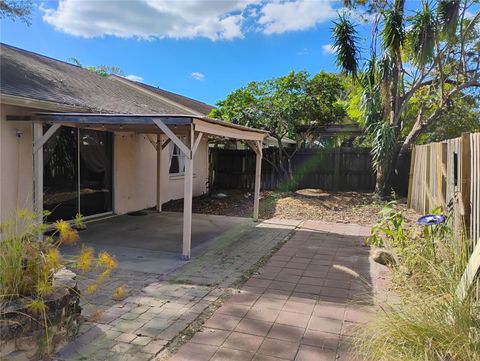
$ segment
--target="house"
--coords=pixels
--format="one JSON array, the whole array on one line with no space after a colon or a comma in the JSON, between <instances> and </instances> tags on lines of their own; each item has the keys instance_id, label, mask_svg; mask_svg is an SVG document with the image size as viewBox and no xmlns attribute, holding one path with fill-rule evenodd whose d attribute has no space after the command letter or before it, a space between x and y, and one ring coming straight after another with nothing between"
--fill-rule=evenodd
<instances>
[{"instance_id":1,"label":"house","mask_svg":"<svg viewBox=\"0 0 480 361\"><path fill-rule=\"evenodd\" d=\"M261 144L267 132L232 124L206 117L211 107L204 103L147 85L115 76L104 77L80 67L0 43L0 108L0 221L12 216L20 207L37 211L48 210L52 213L47 220L70 219L79 213L87 217L126 213L154 207L160 212L162 203L175 199L184 198L183 256L190 257L191 207L192 196L205 193L208 174L208 139L214 137L231 138L247 142L257 153L259 179L262 153ZM255 217L258 217L258 184L255 200Z\"/></svg>"}]
</instances>

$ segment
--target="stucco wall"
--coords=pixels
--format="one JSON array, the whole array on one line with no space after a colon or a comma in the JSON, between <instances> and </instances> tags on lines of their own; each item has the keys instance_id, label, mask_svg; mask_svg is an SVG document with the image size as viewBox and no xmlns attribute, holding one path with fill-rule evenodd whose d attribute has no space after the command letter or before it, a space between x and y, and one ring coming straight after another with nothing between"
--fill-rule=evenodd
<instances>
[{"instance_id":1,"label":"stucco wall","mask_svg":"<svg viewBox=\"0 0 480 361\"><path fill-rule=\"evenodd\" d=\"M16 107L5 105L0 105L0 221L7 219L15 214L16 209L26 208L31 209L32 205L33 182L32 179L32 126L31 122L19 121L6 121L6 115L30 115L32 111L25 108Z\"/></svg>"},{"instance_id":2,"label":"stucco wall","mask_svg":"<svg viewBox=\"0 0 480 361\"><path fill-rule=\"evenodd\" d=\"M15 214L16 209L23 208L32 208L33 181L32 174L32 123L27 121L7 122L6 115L31 115L40 110L4 105L0 105L0 221L4 220ZM114 134L114 212L120 214L156 206L156 152L145 135ZM162 151L162 159L161 198L163 203L173 199L183 198L183 190L184 186L183 177L170 177L168 173L169 153L169 146ZM193 191L194 195L200 195L206 191L206 184L208 177L208 148L206 139L202 139L197 151L194 162L194 174ZM17 129L21 132L21 136L17 138ZM162 142L168 138L162 135Z\"/></svg>"},{"instance_id":3,"label":"stucco wall","mask_svg":"<svg viewBox=\"0 0 480 361\"><path fill-rule=\"evenodd\" d=\"M114 149L114 213L121 214L155 206L156 202L156 152L146 135L120 134L115 134ZM183 198L184 180L183 176L172 177L168 174L169 158L169 146L162 151L161 168L161 199L162 203L175 199ZM208 145L206 139L202 139L194 159L194 170L193 193L195 197L206 192L206 183L208 179ZM162 143L166 140L166 136L162 136Z\"/></svg>"}]
</instances>

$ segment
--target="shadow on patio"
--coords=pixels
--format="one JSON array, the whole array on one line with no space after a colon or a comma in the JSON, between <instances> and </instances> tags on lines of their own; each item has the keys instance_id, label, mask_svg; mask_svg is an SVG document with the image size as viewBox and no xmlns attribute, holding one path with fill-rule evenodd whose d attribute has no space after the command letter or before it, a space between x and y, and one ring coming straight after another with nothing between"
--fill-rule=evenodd
<instances>
[{"instance_id":1,"label":"shadow on patio","mask_svg":"<svg viewBox=\"0 0 480 361\"><path fill-rule=\"evenodd\" d=\"M88 223L88 228L81 233L81 244L92 247L97 251L107 251L116 257L119 262L119 269L136 271L141 270L148 273L159 274L166 274L186 263L181 260L183 221L182 214L174 212L163 212L159 213L149 210L117 216ZM198 214L194 214L192 220L192 257L196 257L204 251L210 243L220 236L233 235L253 227L253 220L245 218ZM80 246L70 247L66 246L62 248L66 254L79 252Z\"/></svg>"}]
</instances>

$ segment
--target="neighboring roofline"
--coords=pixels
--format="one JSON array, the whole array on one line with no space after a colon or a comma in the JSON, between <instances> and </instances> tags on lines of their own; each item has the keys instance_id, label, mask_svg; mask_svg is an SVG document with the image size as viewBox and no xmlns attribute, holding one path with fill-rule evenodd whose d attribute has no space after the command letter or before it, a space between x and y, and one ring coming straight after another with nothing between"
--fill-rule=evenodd
<instances>
[{"instance_id":1,"label":"neighboring roofline","mask_svg":"<svg viewBox=\"0 0 480 361\"><path fill-rule=\"evenodd\" d=\"M87 111L91 109L79 106L78 106L37 99L33 98L18 96L2 93L0 93L0 103L8 105L26 107L28 108L41 109L53 111L71 111Z\"/></svg>"},{"instance_id":2,"label":"neighboring roofline","mask_svg":"<svg viewBox=\"0 0 480 361\"><path fill-rule=\"evenodd\" d=\"M198 116L202 116L203 114L193 109L164 97L157 93L146 88L136 84L132 81L113 74L108 76L110 79L118 81L146 94L153 96L169 104L193 113Z\"/></svg>"},{"instance_id":3,"label":"neighboring roofline","mask_svg":"<svg viewBox=\"0 0 480 361\"><path fill-rule=\"evenodd\" d=\"M294 140L287 137L283 137L281 140L282 144L295 144L298 143ZM278 140L270 135L266 138L266 140L274 142L278 142Z\"/></svg>"}]
</instances>

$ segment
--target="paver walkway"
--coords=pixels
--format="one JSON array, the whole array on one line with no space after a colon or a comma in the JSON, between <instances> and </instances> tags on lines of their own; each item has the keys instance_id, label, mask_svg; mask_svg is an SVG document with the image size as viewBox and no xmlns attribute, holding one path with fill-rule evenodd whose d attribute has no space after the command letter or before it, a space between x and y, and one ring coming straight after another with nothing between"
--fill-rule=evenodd
<instances>
[{"instance_id":1,"label":"paver walkway","mask_svg":"<svg viewBox=\"0 0 480 361\"><path fill-rule=\"evenodd\" d=\"M195 335L191 340L180 348L170 361L198 361L239 360L272 361L277 360L316 361L355 360L354 356L349 349L353 329L361 322L367 320L370 315L369 305L373 303L372 278L376 278L368 257L369 250L361 246L365 236L369 234L369 228L345 224L330 224L308 220L281 249L275 253L265 266L245 284L243 288L220 307L204 325L203 330Z\"/></svg>"},{"instance_id":2,"label":"paver walkway","mask_svg":"<svg viewBox=\"0 0 480 361\"><path fill-rule=\"evenodd\" d=\"M289 235L300 222L270 220L244 228L235 229L231 232L225 232L213 242L205 252L169 275L160 275L136 271L118 270L93 296L88 298L89 303L83 305L82 315L89 321L82 323L79 336L59 350L53 358L62 361L144 361L151 360L198 317L206 308L227 292L227 288L231 287L263 256ZM121 301L112 300L113 289L123 285L127 285L128 297Z\"/></svg>"}]
</instances>

